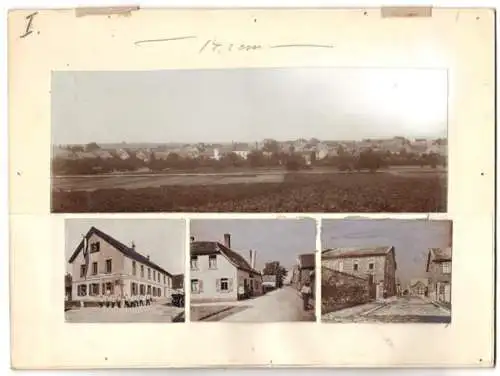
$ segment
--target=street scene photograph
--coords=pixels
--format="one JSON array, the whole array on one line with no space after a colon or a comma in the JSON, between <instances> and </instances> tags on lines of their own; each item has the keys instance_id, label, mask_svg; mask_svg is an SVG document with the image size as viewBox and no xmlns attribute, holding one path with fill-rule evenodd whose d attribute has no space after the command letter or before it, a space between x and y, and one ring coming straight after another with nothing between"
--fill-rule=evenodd
<instances>
[{"instance_id":1,"label":"street scene photograph","mask_svg":"<svg viewBox=\"0 0 500 376\"><path fill-rule=\"evenodd\" d=\"M347 322L416 323L451 323L452 222L447 220L341 219L339 220L322 220L321 285L322 322L330 323Z\"/></svg>"},{"instance_id":2,"label":"street scene photograph","mask_svg":"<svg viewBox=\"0 0 500 376\"><path fill-rule=\"evenodd\" d=\"M51 211L55 213L176 212L294 212L447 212L448 108L447 71L437 69L317 68L274 68L87 72L57 71L52 74L51 107L52 121L51 144Z\"/></svg>"},{"instance_id":3,"label":"street scene photograph","mask_svg":"<svg viewBox=\"0 0 500 376\"><path fill-rule=\"evenodd\" d=\"M190 221L190 292L190 321L211 322L279 322L315 321L315 256L316 222L311 219L199 219Z\"/></svg>"},{"instance_id":4,"label":"street scene photograph","mask_svg":"<svg viewBox=\"0 0 500 376\"><path fill-rule=\"evenodd\" d=\"M65 244L66 272L64 277L65 283L65 321L73 323L131 322L185 322L184 306L184 273L186 238L186 225L184 220L172 219L81 219L66 219L65 228L66 237Z\"/></svg>"}]
</instances>

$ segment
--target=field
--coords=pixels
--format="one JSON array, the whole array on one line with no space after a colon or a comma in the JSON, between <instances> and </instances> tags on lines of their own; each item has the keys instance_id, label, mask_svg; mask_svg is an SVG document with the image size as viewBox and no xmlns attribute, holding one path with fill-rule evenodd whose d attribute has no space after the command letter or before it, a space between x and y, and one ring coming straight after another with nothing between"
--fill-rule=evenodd
<instances>
[{"instance_id":1,"label":"field","mask_svg":"<svg viewBox=\"0 0 500 376\"><path fill-rule=\"evenodd\" d=\"M414 168L410 169L394 169L373 173L346 173L313 171L289 173L281 171L246 173L183 174L74 177L55 178L53 182L52 212L261 212L446 212L447 184L446 173L442 171Z\"/></svg>"}]
</instances>

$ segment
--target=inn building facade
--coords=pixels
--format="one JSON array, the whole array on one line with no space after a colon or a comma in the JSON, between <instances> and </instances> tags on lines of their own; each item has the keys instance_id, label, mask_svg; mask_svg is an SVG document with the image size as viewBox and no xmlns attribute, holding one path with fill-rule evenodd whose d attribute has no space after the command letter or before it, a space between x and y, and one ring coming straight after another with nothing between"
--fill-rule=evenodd
<instances>
[{"instance_id":1,"label":"inn building facade","mask_svg":"<svg viewBox=\"0 0 500 376\"><path fill-rule=\"evenodd\" d=\"M73 253L68 261L71 266L72 284L72 299L79 301L98 301L104 296L120 297L142 295L149 295L157 299L170 299L172 292L172 274L152 261L149 256L144 256L135 249L135 245L127 246L114 238L95 227L91 227Z\"/></svg>"}]
</instances>

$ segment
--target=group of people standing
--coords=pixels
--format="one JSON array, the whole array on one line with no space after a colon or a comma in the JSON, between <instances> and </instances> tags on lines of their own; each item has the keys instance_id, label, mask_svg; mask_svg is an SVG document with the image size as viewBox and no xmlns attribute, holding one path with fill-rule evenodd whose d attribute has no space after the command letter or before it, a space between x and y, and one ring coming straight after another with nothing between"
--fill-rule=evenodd
<instances>
[{"instance_id":1,"label":"group of people standing","mask_svg":"<svg viewBox=\"0 0 500 376\"><path fill-rule=\"evenodd\" d=\"M99 302L99 307L106 307L113 308L115 307L119 308L126 307L131 307L148 306L152 304L154 300L150 294L143 295L139 295L129 296L126 294L121 296L104 295L100 297Z\"/></svg>"}]
</instances>

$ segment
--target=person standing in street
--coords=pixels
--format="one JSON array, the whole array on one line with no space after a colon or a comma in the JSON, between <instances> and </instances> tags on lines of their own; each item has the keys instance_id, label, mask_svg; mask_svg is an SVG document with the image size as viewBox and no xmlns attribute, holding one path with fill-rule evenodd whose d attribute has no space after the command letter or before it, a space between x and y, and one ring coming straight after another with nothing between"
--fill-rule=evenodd
<instances>
[{"instance_id":1,"label":"person standing in street","mask_svg":"<svg viewBox=\"0 0 500 376\"><path fill-rule=\"evenodd\" d=\"M303 302L303 310L305 311L309 309L309 301L312 291L309 282L305 282L301 289L302 298Z\"/></svg>"}]
</instances>

